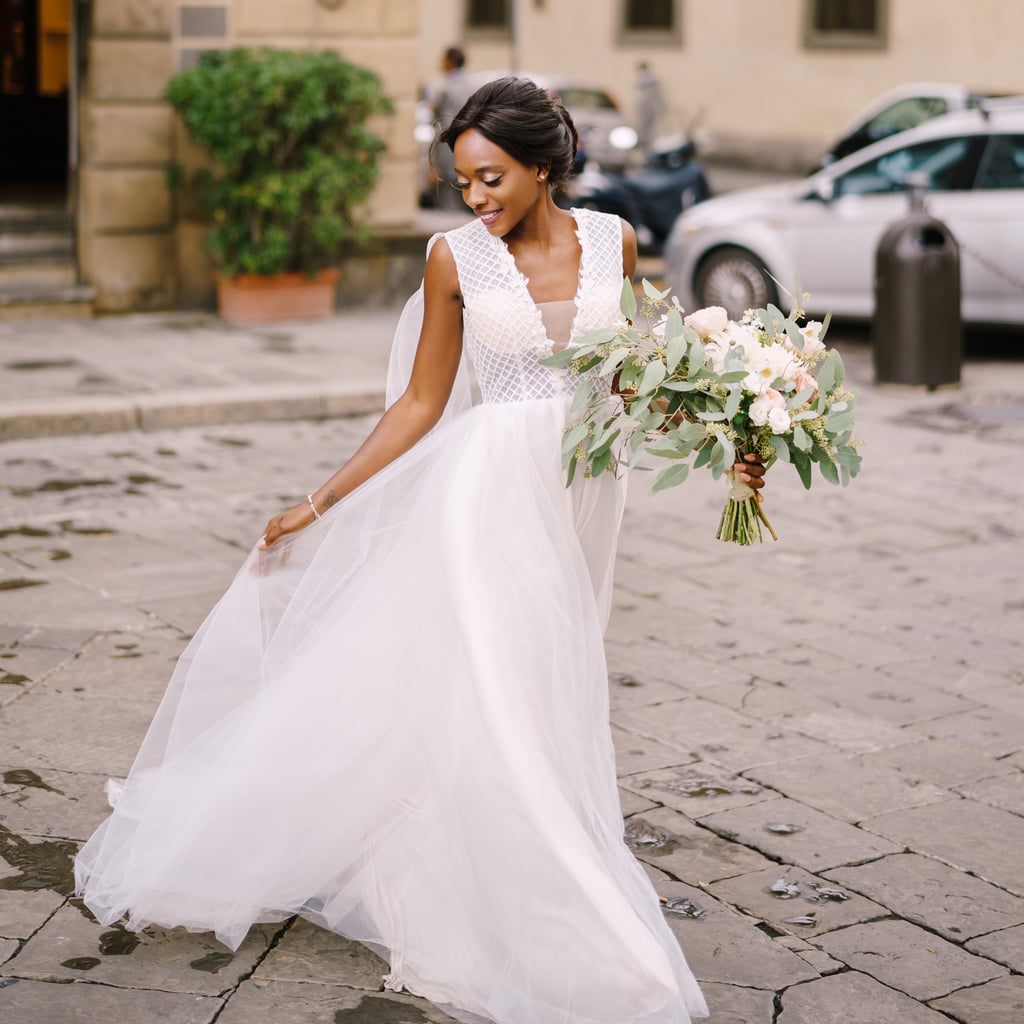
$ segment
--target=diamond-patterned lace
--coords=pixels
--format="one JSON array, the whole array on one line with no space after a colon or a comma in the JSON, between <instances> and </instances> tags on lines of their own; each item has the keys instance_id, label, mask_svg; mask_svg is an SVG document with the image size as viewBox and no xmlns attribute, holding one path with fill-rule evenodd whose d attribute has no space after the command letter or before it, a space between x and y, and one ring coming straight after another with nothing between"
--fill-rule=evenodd
<instances>
[{"instance_id":1,"label":"diamond-patterned lace","mask_svg":"<svg viewBox=\"0 0 1024 1024\"><path fill-rule=\"evenodd\" d=\"M464 303L464 342L485 402L511 402L571 395L580 378L569 369L540 366L539 360L553 353L540 311L529 294L528 283L503 240L490 234L479 220L445 235L456 262ZM584 331L621 322L619 302L623 276L621 223L617 217L586 210L572 210L582 251L575 313L569 344Z\"/></svg>"}]
</instances>

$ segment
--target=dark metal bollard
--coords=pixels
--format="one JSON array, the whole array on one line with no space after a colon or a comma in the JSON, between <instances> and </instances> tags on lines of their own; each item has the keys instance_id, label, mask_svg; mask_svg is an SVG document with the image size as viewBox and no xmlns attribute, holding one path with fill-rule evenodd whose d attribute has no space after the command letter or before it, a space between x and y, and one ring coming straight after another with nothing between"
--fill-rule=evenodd
<instances>
[{"instance_id":1,"label":"dark metal bollard","mask_svg":"<svg viewBox=\"0 0 1024 1024\"><path fill-rule=\"evenodd\" d=\"M962 356L962 339L959 247L948 226L926 213L918 199L907 218L891 226L881 238L875 254L875 310L871 331L876 382L928 386L959 385Z\"/></svg>"}]
</instances>

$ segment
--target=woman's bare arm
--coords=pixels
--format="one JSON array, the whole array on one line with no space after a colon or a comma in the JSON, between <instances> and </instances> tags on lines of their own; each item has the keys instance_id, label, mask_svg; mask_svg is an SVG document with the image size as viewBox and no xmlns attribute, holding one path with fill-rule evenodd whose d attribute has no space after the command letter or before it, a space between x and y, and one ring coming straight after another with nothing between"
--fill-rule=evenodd
<instances>
[{"instance_id":1,"label":"woman's bare arm","mask_svg":"<svg viewBox=\"0 0 1024 1024\"><path fill-rule=\"evenodd\" d=\"M335 474L310 496L319 513L325 511L412 447L438 423L450 395L458 369L462 346L462 301L454 258L444 239L434 245L427 260L424 277L424 319L409 385L401 397L390 407L358 450ZM314 520L313 511L307 500L270 519L257 547L267 548L283 535L303 528Z\"/></svg>"}]
</instances>

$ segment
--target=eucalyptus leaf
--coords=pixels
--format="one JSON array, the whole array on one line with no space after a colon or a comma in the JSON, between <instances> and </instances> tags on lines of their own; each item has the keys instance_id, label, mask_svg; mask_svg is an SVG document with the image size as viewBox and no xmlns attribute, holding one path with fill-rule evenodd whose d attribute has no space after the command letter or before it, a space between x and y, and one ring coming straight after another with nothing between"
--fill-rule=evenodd
<instances>
[{"instance_id":1,"label":"eucalyptus leaf","mask_svg":"<svg viewBox=\"0 0 1024 1024\"><path fill-rule=\"evenodd\" d=\"M574 451L579 444L588 436L589 432L587 426L582 424L577 424L565 432L562 442L562 453Z\"/></svg>"},{"instance_id":2,"label":"eucalyptus leaf","mask_svg":"<svg viewBox=\"0 0 1024 1024\"><path fill-rule=\"evenodd\" d=\"M722 411L704 411L697 413L698 418L705 422L721 422L726 420L726 414Z\"/></svg>"},{"instance_id":3,"label":"eucalyptus leaf","mask_svg":"<svg viewBox=\"0 0 1024 1024\"><path fill-rule=\"evenodd\" d=\"M811 485L811 464L809 458L801 452L791 448L792 462L805 489L810 489Z\"/></svg>"},{"instance_id":4,"label":"eucalyptus leaf","mask_svg":"<svg viewBox=\"0 0 1024 1024\"><path fill-rule=\"evenodd\" d=\"M836 376L837 368L831 351L822 364L821 368L818 375L818 388L822 394L828 394L833 390L836 384Z\"/></svg>"},{"instance_id":5,"label":"eucalyptus leaf","mask_svg":"<svg viewBox=\"0 0 1024 1024\"><path fill-rule=\"evenodd\" d=\"M816 389L814 386L808 386L787 400L787 408L790 410L796 409L808 402L813 396Z\"/></svg>"},{"instance_id":6,"label":"eucalyptus leaf","mask_svg":"<svg viewBox=\"0 0 1024 1024\"><path fill-rule=\"evenodd\" d=\"M680 334L666 336L666 363L668 372L673 374L685 356L686 352L686 344Z\"/></svg>"},{"instance_id":7,"label":"eucalyptus leaf","mask_svg":"<svg viewBox=\"0 0 1024 1024\"><path fill-rule=\"evenodd\" d=\"M830 413L827 417L826 430L831 434L839 434L849 429L853 426L854 419L852 410L847 409L834 415Z\"/></svg>"},{"instance_id":8,"label":"eucalyptus leaf","mask_svg":"<svg viewBox=\"0 0 1024 1024\"><path fill-rule=\"evenodd\" d=\"M632 282L628 277L624 279L620 297L620 309L623 314L628 320L633 321L636 319L637 311L637 302Z\"/></svg>"},{"instance_id":9,"label":"eucalyptus leaf","mask_svg":"<svg viewBox=\"0 0 1024 1024\"><path fill-rule=\"evenodd\" d=\"M644 292L647 297L657 302L661 302L668 296L670 289L661 291L654 287L647 278L642 278L642 287Z\"/></svg>"},{"instance_id":10,"label":"eucalyptus leaf","mask_svg":"<svg viewBox=\"0 0 1024 1024\"><path fill-rule=\"evenodd\" d=\"M784 437L777 435L773 435L769 438L769 442L775 450L777 457L782 461L787 462L791 461L789 447Z\"/></svg>"},{"instance_id":11,"label":"eucalyptus leaf","mask_svg":"<svg viewBox=\"0 0 1024 1024\"><path fill-rule=\"evenodd\" d=\"M660 385L662 388L677 392L690 392L695 390L694 383L687 381L665 381Z\"/></svg>"},{"instance_id":12,"label":"eucalyptus leaf","mask_svg":"<svg viewBox=\"0 0 1024 1024\"><path fill-rule=\"evenodd\" d=\"M649 363L645 369L639 385L639 393L642 395L648 394L661 384L666 375L666 368L664 363L659 360L654 360Z\"/></svg>"},{"instance_id":13,"label":"eucalyptus leaf","mask_svg":"<svg viewBox=\"0 0 1024 1024\"><path fill-rule=\"evenodd\" d=\"M649 493L653 494L679 484L685 480L690 469L686 463L678 463L661 471L655 481Z\"/></svg>"},{"instance_id":14,"label":"eucalyptus leaf","mask_svg":"<svg viewBox=\"0 0 1024 1024\"><path fill-rule=\"evenodd\" d=\"M724 414L725 418L731 421L737 415L740 403L743 396L743 391L739 388L730 389L728 398L725 405Z\"/></svg>"},{"instance_id":15,"label":"eucalyptus leaf","mask_svg":"<svg viewBox=\"0 0 1024 1024\"><path fill-rule=\"evenodd\" d=\"M700 468L707 464L711 459L712 445L706 444L700 448L693 464L694 468Z\"/></svg>"},{"instance_id":16,"label":"eucalyptus leaf","mask_svg":"<svg viewBox=\"0 0 1024 1024\"><path fill-rule=\"evenodd\" d=\"M562 367L567 366L577 358L578 353L574 347L569 347L554 353L539 360L540 365L552 367Z\"/></svg>"},{"instance_id":17,"label":"eucalyptus leaf","mask_svg":"<svg viewBox=\"0 0 1024 1024\"><path fill-rule=\"evenodd\" d=\"M696 378L703 368L705 360L705 351L704 346L699 338L691 344L689 350L689 368L688 379L692 380Z\"/></svg>"},{"instance_id":18,"label":"eucalyptus leaf","mask_svg":"<svg viewBox=\"0 0 1024 1024\"><path fill-rule=\"evenodd\" d=\"M829 482L838 486L839 480L839 475L836 465L830 459L824 458L819 461L819 468L822 476Z\"/></svg>"}]
</instances>

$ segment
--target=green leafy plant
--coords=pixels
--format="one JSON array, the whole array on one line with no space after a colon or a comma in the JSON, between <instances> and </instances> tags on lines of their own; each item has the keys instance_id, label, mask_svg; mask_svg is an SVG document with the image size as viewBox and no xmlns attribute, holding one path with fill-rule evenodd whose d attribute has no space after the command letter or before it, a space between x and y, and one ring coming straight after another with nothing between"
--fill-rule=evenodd
<instances>
[{"instance_id":1,"label":"green leafy plant","mask_svg":"<svg viewBox=\"0 0 1024 1024\"><path fill-rule=\"evenodd\" d=\"M345 244L366 238L360 210L378 178L383 142L366 124L372 116L394 112L375 73L343 62L335 53L238 48L204 53L196 66L172 77L165 96L182 119L190 138L206 150L215 165L187 176L179 166L172 173L172 184L191 187L202 209L213 221L203 244L224 278L246 273L265 275L299 271L310 275L337 264Z\"/></svg>"}]
</instances>

